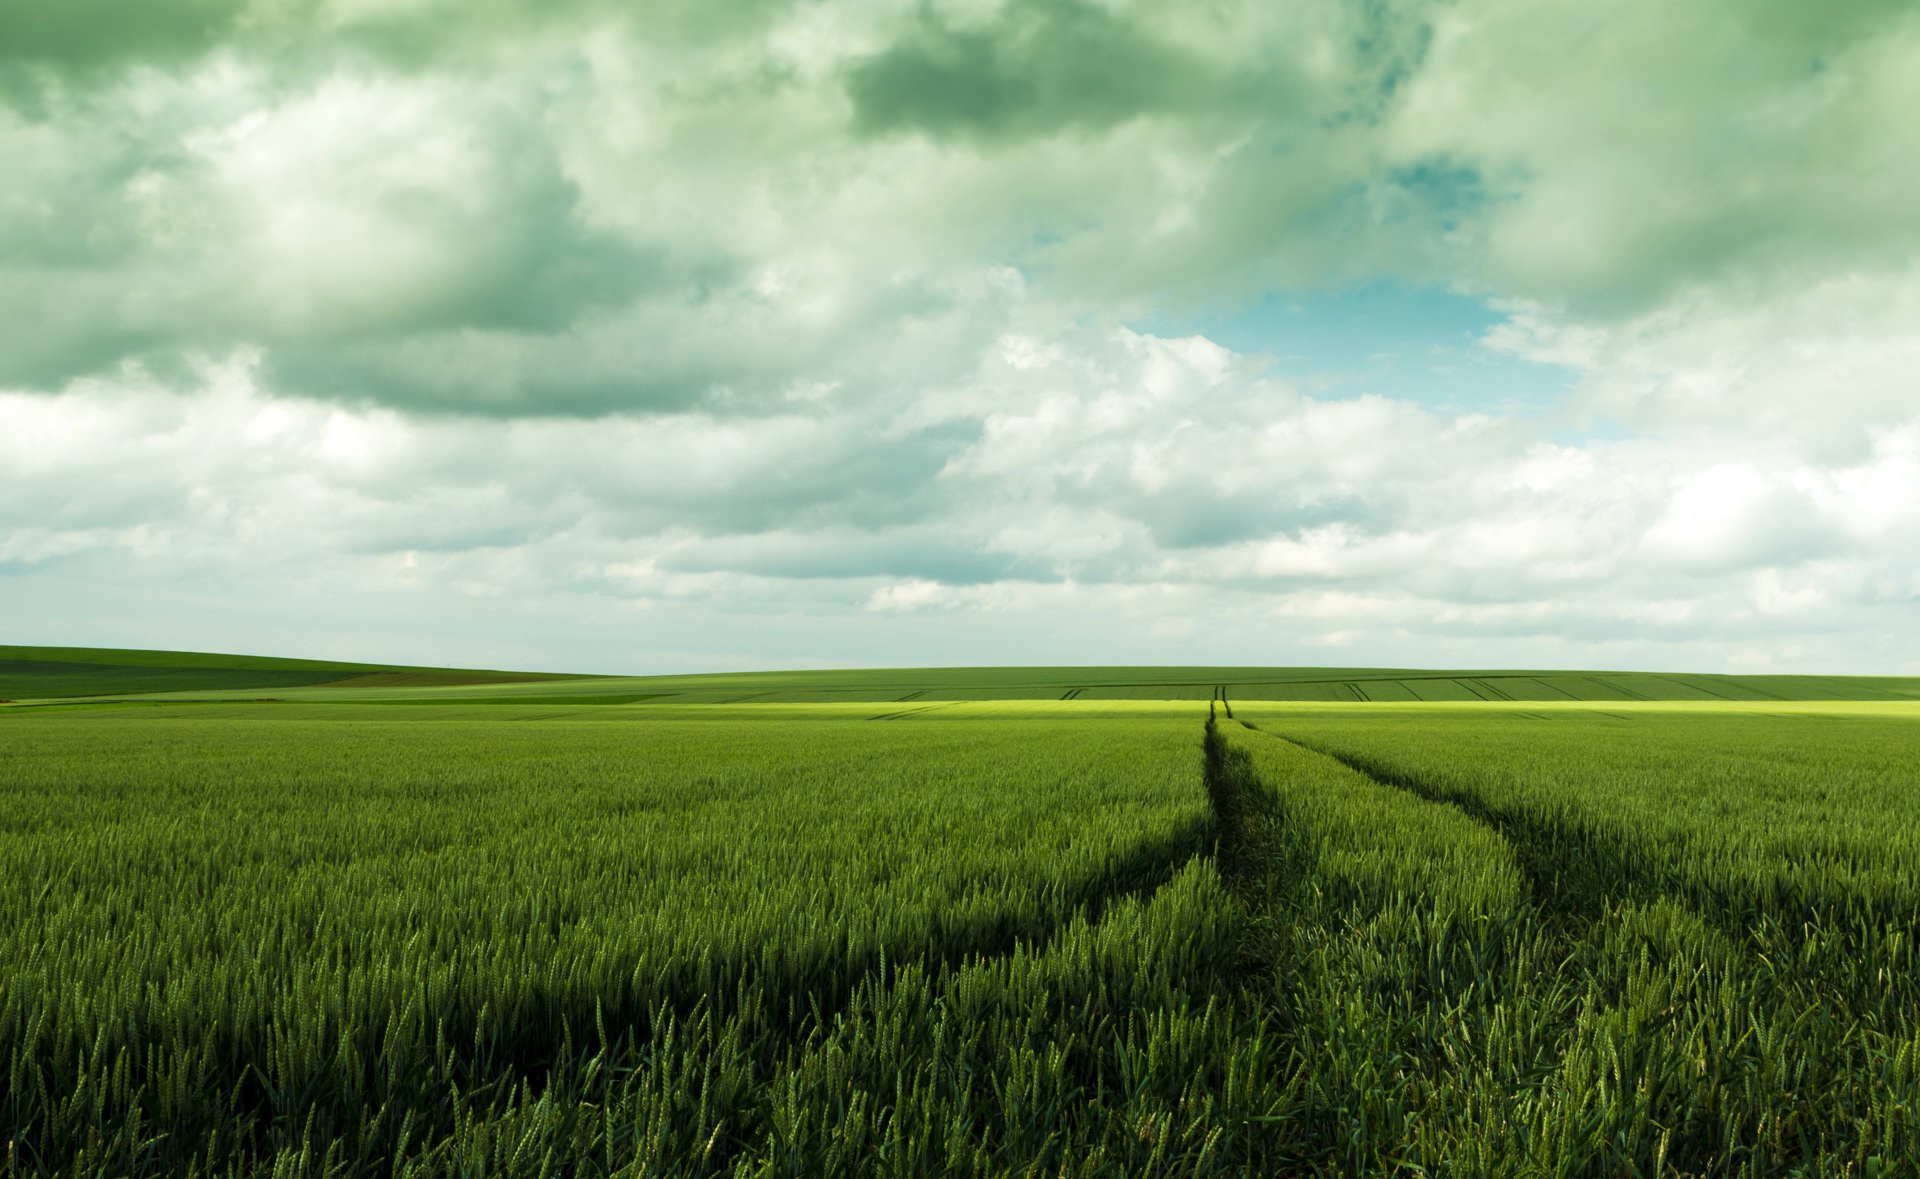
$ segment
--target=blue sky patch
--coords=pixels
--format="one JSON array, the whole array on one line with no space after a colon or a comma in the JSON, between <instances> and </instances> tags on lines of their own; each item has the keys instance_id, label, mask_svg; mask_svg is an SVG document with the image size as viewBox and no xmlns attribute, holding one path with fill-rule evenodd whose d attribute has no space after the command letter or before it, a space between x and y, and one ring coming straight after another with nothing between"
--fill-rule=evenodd
<instances>
[{"instance_id":1,"label":"blue sky patch","mask_svg":"<svg viewBox=\"0 0 1920 1179\"><path fill-rule=\"evenodd\" d=\"M1417 402L1438 412L1535 415L1557 403L1576 385L1579 373L1563 366L1535 363L1488 347L1480 341L1505 317L1484 300L1440 289L1377 283L1331 292L1272 292L1235 307L1204 310L1184 315L1158 315L1134 326L1163 337L1200 334L1240 353L1272 357L1276 372L1315 397L1348 397L1372 394Z\"/></svg>"}]
</instances>

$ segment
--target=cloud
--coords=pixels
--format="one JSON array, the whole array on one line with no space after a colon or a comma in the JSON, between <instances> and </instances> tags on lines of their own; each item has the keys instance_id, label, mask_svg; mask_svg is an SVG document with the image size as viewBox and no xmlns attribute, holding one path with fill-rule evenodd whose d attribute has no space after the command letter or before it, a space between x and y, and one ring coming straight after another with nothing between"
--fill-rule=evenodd
<instances>
[{"instance_id":1,"label":"cloud","mask_svg":"<svg viewBox=\"0 0 1920 1179\"><path fill-rule=\"evenodd\" d=\"M1920 193L1920 127L1905 114L1920 97L1920 18L1904 4L1860 4L1832 21L1804 19L1787 6L1730 4L1672 6L1639 3L1575 14L1492 4L1465 4L1435 18L1433 47L1395 110L1393 151L1470 162L1497 196L1499 208L1481 223L1477 275L1493 290L1596 311L1636 310L1704 283L1759 283L1778 292L1832 271L1911 255L1920 238L1914 197Z\"/></svg>"},{"instance_id":2,"label":"cloud","mask_svg":"<svg viewBox=\"0 0 1920 1179\"><path fill-rule=\"evenodd\" d=\"M1588 315L1640 312L1700 282L1795 283L1920 245L1914 120L1920 22L1905 4L1851 5L1844 18L1809 22L1728 0L1675 10L1648 2L1598 16L1492 3L1351 5L1322 0L1175 7L1068 0L886 8L651 5L643 22L613 4L466 6L454 21L443 4L223 4L208 2L19 11L11 43L22 60L122 63L46 87L14 112L22 211L82 207L54 242L95 251L94 273L132 266L151 292L56 373L10 378L51 386L118 348L220 338L274 349L378 319L391 335L511 327L562 340L608 304L701 303L788 263L801 240L853 287L840 297L869 308L904 270L941 289L969 270L1017 262L1062 297L1153 297L1376 277L1454 284ZM66 165L31 164L51 147Z\"/></svg>"},{"instance_id":3,"label":"cloud","mask_svg":"<svg viewBox=\"0 0 1920 1179\"><path fill-rule=\"evenodd\" d=\"M250 0L75 0L71 3L9 5L0 12L0 58L12 63L85 69L98 68L128 60L167 61L204 53L233 33L250 6Z\"/></svg>"},{"instance_id":4,"label":"cloud","mask_svg":"<svg viewBox=\"0 0 1920 1179\"><path fill-rule=\"evenodd\" d=\"M1285 102L1290 85L1284 69L1275 80L1256 72L1220 71L1218 62L1151 27L1152 20L1080 0L1013 0L984 17L948 19L933 9L922 9L910 32L847 68L847 89L858 130L875 134L915 131L937 138L993 141L1102 130L1142 116L1201 113L1250 104L1254 101Z\"/></svg>"},{"instance_id":5,"label":"cloud","mask_svg":"<svg viewBox=\"0 0 1920 1179\"><path fill-rule=\"evenodd\" d=\"M377 77L333 77L311 91L276 100L258 74L220 71L192 86L156 81L133 84L124 101L156 105L155 121L202 116L168 144L154 144L76 110L43 125L17 116L0 125L0 150L43 184L17 194L0 294L10 314L0 380L53 386L130 361L176 362L185 354L260 348L292 388L401 403L419 399L417 386L354 360L448 330L536 333L566 328L580 318L659 284L666 256L598 232L575 217L575 195L541 136L502 97ZM224 117L207 119L197 107L220 107Z\"/></svg>"},{"instance_id":6,"label":"cloud","mask_svg":"<svg viewBox=\"0 0 1920 1179\"><path fill-rule=\"evenodd\" d=\"M1867 454L1839 464L1739 437L1542 443L1512 420L1439 416L1382 398L1319 401L1206 340L1070 330L1046 339L1008 335L965 383L889 405L738 419L705 413L590 419L420 416L270 395L246 357L203 370L194 388L84 383L55 398L16 393L0 400L0 476L9 488L0 552L14 585L54 585L114 554L155 580L268 586L316 578L351 596L514 601L514 609L648 610L661 619L716 609L753 616L932 618L994 651L1014 620L1105 614L1107 642L1145 656L1217 624L1271 657L1307 658L1319 643L1392 664L1408 649L1516 656L1549 642L1605 663L1608 651L1710 643L1723 660L1787 630L1813 659L1837 659L1849 638L1920 595L1907 555L1920 539L1920 419L1875 434ZM1068 627L1028 653L1088 659Z\"/></svg>"},{"instance_id":7,"label":"cloud","mask_svg":"<svg viewBox=\"0 0 1920 1179\"><path fill-rule=\"evenodd\" d=\"M1065 0L1015 0L890 12L852 4L711 14L668 4L638 23L617 6L484 4L449 26L440 4L153 5L119 23L20 16L22 58L105 63L0 111L0 158L13 178L0 239L0 382L48 390L131 361L160 367L253 346L286 391L424 410L559 415L771 403L802 383L867 390L953 378L1012 319L1112 315L1257 291L1371 279L1450 285L1520 301L1567 330L1739 295L1760 303L1920 246L1913 120L1920 26L1902 6L1860 6L1844 20L1806 24L1733 3L1638 7L1598 22L1487 3L1351 6L1319 0L1187 8Z\"/></svg>"},{"instance_id":8,"label":"cloud","mask_svg":"<svg viewBox=\"0 0 1920 1179\"><path fill-rule=\"evenodd\" d=\"M1465 651L1708 652L1728 661L1789 630L1780 659L1896 658L1858 636L1911 616L1920 305L1920 21L1906 4L1863 4L1810 21L1779 5L1630 3L1602 14L1473 0L1171 6L1103 0L934 0L919 6L405 2L99 3L0 16L0 541L9 586L42 606L85 574L106 585L329 584L385 602L491 599L562 617L784 618L794 632L858 645L861 624L970 652L987 636L1016 654L1053 644L1246 642L1280 651ZM1506 317L1478 347L1576 375L1568 400L1530 413L1453 413L1386 396L1318 397L1286 358L1254 359L1207 339L1128 330L1264 294L1307 301L1354 282L1485 300ZM767 624L754 649L796 659L793 637Z\"/></svg>"},{"instance_id":9,"label":"cloud","mask_svg":"<svg viewBox=\"0 0 1920 1179\"><path fill-rule=\"evenodd\" d=\"M1562 365L1583 375L1575 394L1576 409L1591 418L1611 418L1643 430L1742 429L1758 435L1789 433L1836 456L1866 447L1870 429L1906 419L1920 397L1920 268L1910 262L1829 275L1778 293L1696 288L1642 315L1583 324L1516 304L1513 317L1490 333L1489 343L1526 359Z\"/></svg>"}]
</instances>

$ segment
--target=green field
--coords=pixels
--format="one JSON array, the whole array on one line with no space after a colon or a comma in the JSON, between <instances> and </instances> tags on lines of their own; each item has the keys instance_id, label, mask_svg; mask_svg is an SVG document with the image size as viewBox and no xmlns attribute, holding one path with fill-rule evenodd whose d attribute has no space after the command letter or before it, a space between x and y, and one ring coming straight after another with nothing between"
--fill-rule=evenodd
<instances>
[{"instance_id":1,"label":"green field","mask_svg":"<svg viewBox=\"0 0 1920 1179\"><path fill-rule=\"evenodd\" d=\"M18 672L0 724L0 1122L7 1175L1905 1175L1920 1162L1920 711L1911 680L1242 669L983 669L573 679L364 665L255 666L237 657L12 648L22 663L93 668L79 693L41 692L68 672ZM321 682L150 687L154 669L327 675ZM1384 685L1499 684L1511 699L1389 698ZM1526 698L1518 685L1584 682L1590 698Z\"/></svg>"},{"instance_id":2,"label":"green field","mask_svg":"<svg viewBox=\"0 0 1920 1179\"><path fill-rule=\"evenodd\" d=\"M110 649L0 646L0 701L161 693L239 692L323 685L344 688L410 689L459 685L525 683L575 678L531 673L409 667L208 653Z\"/></svg>"},{"instance_id":3,"label":"green field","mask_svg":"<svg viewBox=\"0 0 1920 1179\"><path fill-rule=\"evenodd\" d=\"M624 704L642 702L694 704L777 703L943 703L991 700L1208 700L1221 690L1234 702L1395 702L1872 701L1920 700L1920 677L1731 675L1606 672L1220 667L1014 667L831 670L666 676L588 676L361 664L178 652L0 646L0 700L32 704L82 697L104 700L136 695L173 700L250 699L269 688L279 701Z\"/></svg>"}]
</instances>

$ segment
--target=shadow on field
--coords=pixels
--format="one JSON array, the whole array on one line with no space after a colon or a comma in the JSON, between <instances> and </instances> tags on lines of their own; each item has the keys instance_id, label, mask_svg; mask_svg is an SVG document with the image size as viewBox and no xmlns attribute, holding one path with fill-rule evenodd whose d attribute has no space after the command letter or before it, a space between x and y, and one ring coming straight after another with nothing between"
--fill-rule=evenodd
<instances>
[{"instance_id":1,"label":"shadow on field","mask_svg":"<svg viewBox=\"0 0 1920 1179\"><path fill-rule=\"evenodd\" d=\"M1286 1106L1248 1128L1249 1158L1271 1147L1285 1174L1830 1175L1920 1174L1912 1097L1916 918L1909 884L1817 847L1749 850L1714 842L1715 832L1640 823L1610 810L1605 788L1507 791L1472 761L1449 767L1441 756L1410 766L1244 724L1263 735L1251 744L1224 719L1208 726L1205 761L1222 877L1250 912L1241 958L1261 1026L1298 1070L1285 1079ZM1477 914L1446 905L1449 886L1472 883L1497 848L1503 901ZM1421 841L1418 810L1450 812L1426 830L1447 832L1447 842ZM1485 846L1484 858L1451 851Z\"/></svg>"},{"instance_id":2,"label":"shadow on field","mask_svg":"<svg viewBox=\"0 0 1920 1179\"><path fill-rule=\"evenodd\" d=\"M1262 785L1250 755L1229 745L1218 732L1218 724L1242 724L1246 722L1210 719L1207 723L1204 750L1204 779L1209 799L1216 860L1222 878L1241 903L1256 908L1270 897L1272 890L1308 874L1312 847L1299 837L1296 826L1287 822L1279 796Z\"/></svg>"},{"instance_id":3,"label":"shadow on field","mask_svg":"<svg viewBox=\"0 0 1920 1179\"><path fill-rule=\"evenodd\" d=\"M1627 900L1650 901L1673 892L1671 880L1651 878L1635 865L1624 844L1599 839L1594 832L1570 822L1545 820L1522 812L1494 807L1475 794L1456 790L1362 756L1327 748L1264 728L1261 732L1331 759L1376 782L1436 804L1450 806L1501 835L1512 849L1535 907L1552 922L1580 929L1603 917L1610 907Z\"/></svg>"},{"instance_id":4,"label":"shadow on field","mask_svg":"<svg viewBox=\"0 0 1920 1179\"><path fill-rule=\"evenodd\" d=\"M1902 889L1869 890L1862 887L1862 873L1846 864L1829 873L1813 872L1798 881L1768 873L1685 873L1672 861L1636 844L1630 833L1609 831L1599 822L1571 813L1555 815L1493 803L1474 792L1361 755L1262 728L1263 733L1332 759L1378 783L1457 810L1499 833L1513 850L1536 910L1561 936L1576 937L1624 906L1680 905L1739 944L1771 953L1783 946L1800 953L1811 941L1872 936L1865 931L1914 927L1911 899ZM1792 869L1792 856L1770 867Z\"/></svg>"},{"instance_id":5,"label":"shadow on field","mask_svg":"<svg viewBox=\"0 0 1920 1179\"><path fill-rule=\"evenodd\" d=\"M1213 845L1215 825L1200 817L1161 838L1145 841L1079 879L1031 895L1020 909L983 912L963 904L935 914L929 925L862 941L857 930L825 934L806 946L764 944L728 953L628 964L633 982L615 993L592 985L526 988L514 996L495 994L479 1009L461 1003L423 1012L416 1026L387 1027L388 1019L373 1018L351 1033L358 1050L315 1064L304 1095L274 1090L250 1063L272 1051L278 1030L264 1023L207 1029L223 1074L240 1077L231 1106L248 1112L259 1149L278 1149L303 1125L341 1136L356 1129L356 1111L453 1085L469 1095L511 1097L516 1085L538 1094L555 1082L569 1084L593 1051L629 1070L659 1058L665 1045L767 1065L806 1051L863 1003L905 981L921 990L984 964L1017 955L1040 958L1056 943L1097 926L1116 905L1149 898Z\"/></svg>"}]
</instances>

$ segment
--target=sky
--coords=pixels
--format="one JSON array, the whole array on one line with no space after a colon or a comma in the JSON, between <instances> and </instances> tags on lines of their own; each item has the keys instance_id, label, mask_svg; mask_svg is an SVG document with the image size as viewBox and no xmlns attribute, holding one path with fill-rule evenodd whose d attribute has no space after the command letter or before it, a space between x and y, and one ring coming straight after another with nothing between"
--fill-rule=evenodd
<instances>
[{"instance_id":1,"label":"sky","mask_svg":"<svg viewBox=\"0 0 1920 1179\"><path fill-rule=\"evenodd\" d=\"M0 641L238 651L394 662L630 673L800 667L1158 663L1920 673L1920 15L1911 1L1631 0L1596 6L1493 0L799 0L29 0L0 8Z\"/></svg>"}]
</instances>

